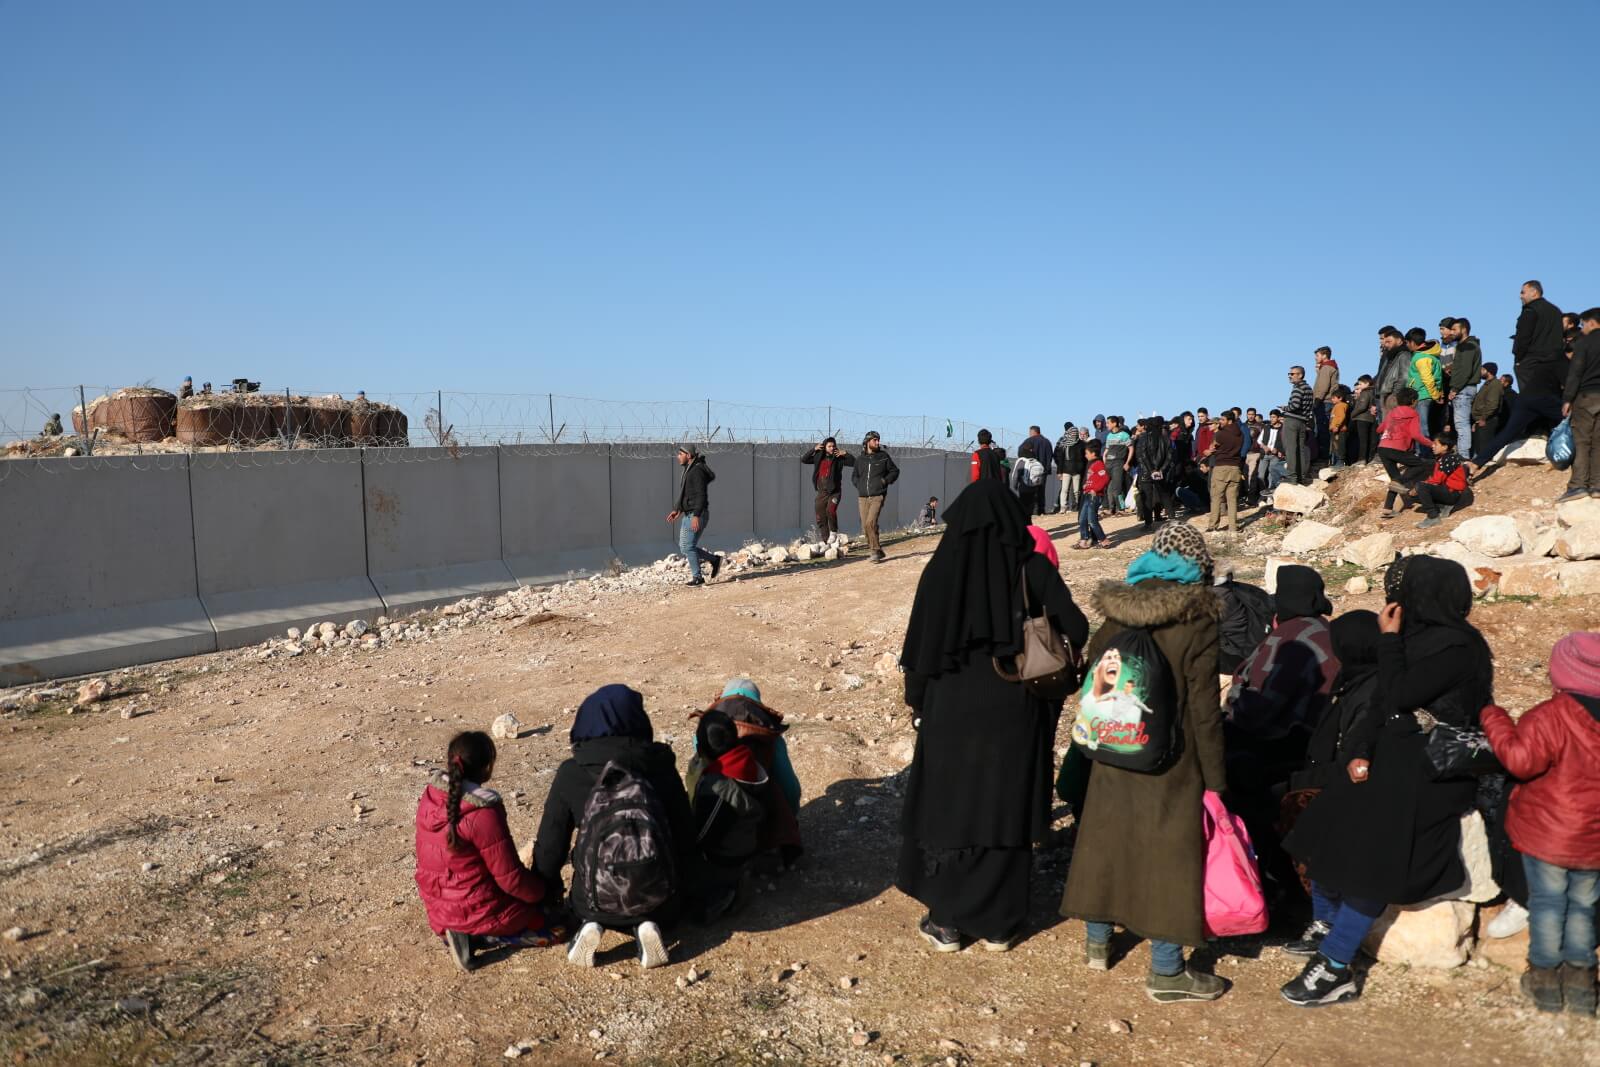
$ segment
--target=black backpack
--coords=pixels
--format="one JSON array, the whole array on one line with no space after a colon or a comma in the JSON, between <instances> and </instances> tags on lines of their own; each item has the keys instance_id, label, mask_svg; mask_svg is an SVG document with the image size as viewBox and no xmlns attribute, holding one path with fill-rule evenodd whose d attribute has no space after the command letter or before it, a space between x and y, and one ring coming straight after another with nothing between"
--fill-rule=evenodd
<instances>
[{"instance_id":1,"label":"black backpack","mask_svg":"<svg viewBox=\"0 0 1600 1067\"><path fill-rule=\"evenodd\" d=\"M1230 580L1222 586L1214 587L1223 604L1224 613L1220 628L1220 640L1221 650L1225 656L1235 658L1241 664L1253 654L1270 631L1275 613L1273 598L1261 588L1245 583Z\"/></svg>"},{"instance_id":2,"label":"black backpack","mask_svg":"<svg viewBox=\"0 0 1600 1067\"><path fill-rule=\"evenodd\" d=\"M1070 733L1073 742L1089 760L1133 771L1154 772L1165 768L1180 749L1181 741L1176 688L1171 667L1148 629L1131 628L1118 633L1089 667L1080 695L1080 704Z\"/></svg>"},{"instance_id":3,"label":"black backpack","mask_svg":"<svg viewBox=\"0 0 1600 1067\"><path fill-rule=\"evenodd\" d=\"M651 784L642 775L614 760L604 766L586 800L572 858L574 903L581 914L623 918L643 917L659 910L674 896L678 882L673 843L665 810Z\"/></svg>"},{"instance_id":4,"label":"black backpack","mask_svg":"<svg viewBox=\"0 0 1600 1067\"><path fill-rule=\"evenodd\" d=\"M692 812L697 825L698 841L704 856L713 862L724 865L736 865L753 857L757 853L767 810L754 789L707 768L698 777L692 803Z\"/></svg>"}]
</instances>

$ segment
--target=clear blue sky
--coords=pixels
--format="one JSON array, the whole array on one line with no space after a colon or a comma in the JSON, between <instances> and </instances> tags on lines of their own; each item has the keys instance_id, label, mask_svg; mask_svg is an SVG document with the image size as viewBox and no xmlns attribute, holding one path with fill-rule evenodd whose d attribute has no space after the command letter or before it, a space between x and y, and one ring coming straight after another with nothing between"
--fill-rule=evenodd
<instances>
[{"instance_id":1,"label":"clear blue sky","mask_svg":"<svg viewBox=\"0 0 1600 1067\"><path fill-rule=\"evenodd\" d=\"M1405 4L475 3L0 0L0 386L251 378L300 390L545 392L637 399L706 397L966 417L1017 427L1094 413L1281 401L1284 366L1330 343L1350 378L1374 361L1376 328L1469 314L1490 358L1506 361L1520 282L1536 275L1563 308L1600 304L1594 241L1600 4Z\"/></svg>"}]
</instances>

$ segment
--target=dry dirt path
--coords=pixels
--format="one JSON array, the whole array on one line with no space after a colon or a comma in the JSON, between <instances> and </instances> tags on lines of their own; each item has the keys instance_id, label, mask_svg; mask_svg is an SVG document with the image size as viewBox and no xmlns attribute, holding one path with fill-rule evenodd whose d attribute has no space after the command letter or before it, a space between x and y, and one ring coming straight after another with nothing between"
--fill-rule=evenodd
<instances>
[{"instance_id":1,"label":"dry dirt path","mask_svg":"<svg viewBox=\"0 0 1600 1067\"><path fill-rule=\"evenodd\" d=\"M1276 991L1299 967L1272 947L1215 960L1234 988L1215 1005L1156 1006L1143 996L1144 946L1108 974L1092 975L1081 965L1082 927L1054 917L1069 854L1059 846L1038 851L1031 935L1010 954L931 955L912 934L921 908L892 888L900 778L912 738L896 677L873 672L878 655L897 650L915 583L934 541L900 541L882 567L858 559L754 573L707 587L597 600L537 626L481 625L376 651L257 661L246 651L138 671L147 693L75 714L37 715L0 724L0 927L21 927L24 939L0 943L0 1049L16 1063L492 1063L524 1039L535 1062L779 1063L1342 1064L1571 1064L1600 1062L1595 1023L1525 1011L1509 971L1475 967L1433 973L1378 965L1359 1004L1314 1013L1289 1008ZM575 706L596 685L619 680L643 690L656 725L684 758L691 737L686 715L743 672L795 723L789 745L806 793L801 820L809 852L800 870L760 880L742 913L710 929L682 928L671 968L643 973L613 938L595 971L572 969L558 950L525 951L460 974L428 931L412 882L412 818L417 795L451 733L514 710L532 735L502 743L497 777L518 842L530 839ZM1062 552L1065 575L1081 603L1096 580L1118 573L1143 542L1128 530L1112 552ZM1524 603L1485 610L1503 628L1527 629ZM154 712L124 721L118 709L134 704Z\"/></svg>"}]
</instances>

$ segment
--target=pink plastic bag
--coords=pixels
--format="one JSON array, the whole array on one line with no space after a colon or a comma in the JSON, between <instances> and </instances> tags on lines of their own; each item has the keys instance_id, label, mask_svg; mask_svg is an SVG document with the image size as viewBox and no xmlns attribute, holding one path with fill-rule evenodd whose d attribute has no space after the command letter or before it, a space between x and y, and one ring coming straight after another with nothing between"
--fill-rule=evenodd
<instances>
[{"instance_id":1,"label":"pink plastic bag","mask_svg":"<svg viewBox=\"0 0 1600 1067\"><path fill-rule=\"evenodd\" d=\"M1204 792L1203 823L1207 847L1204 884L1206 934L1210 937L1225 937L1260 933L1268 927L1268 915L1255 853L1243 823L1227 809L1217 792Z\"/></svg>"}]
</instances>

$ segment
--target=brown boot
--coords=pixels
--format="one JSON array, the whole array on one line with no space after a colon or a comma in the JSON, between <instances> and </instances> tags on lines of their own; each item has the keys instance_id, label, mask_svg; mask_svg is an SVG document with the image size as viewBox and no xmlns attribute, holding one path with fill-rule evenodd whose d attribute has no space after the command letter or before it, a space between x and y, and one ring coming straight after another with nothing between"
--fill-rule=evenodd
<instances>
[{"instance_id":1,"label":"brown boot","mask_svg":"<svg viewBox=\"0 0 1600 1067\"><path fill-rule=\"evenodd\" d=\"M1521 989L1532 1001L1539 1011L1556 1013L1562 1011L1563 999L1560 967L1548 968L1535 967L1530 964L1520 980Z\"/></svg>"},{"instance_id":2,"label":"brown boot","mask_svg":"<svg viewBox=\"0 0 1600 1067\"><path fill-rule=\"evenodd\" d=\"M1595 1016L1597 1008L1597 969L1593 966L1586 968L1568 962L1561 966L1560 973L1564 1006L1568 1013L1586 1016Z\"/></svg>"}]
</instances>

